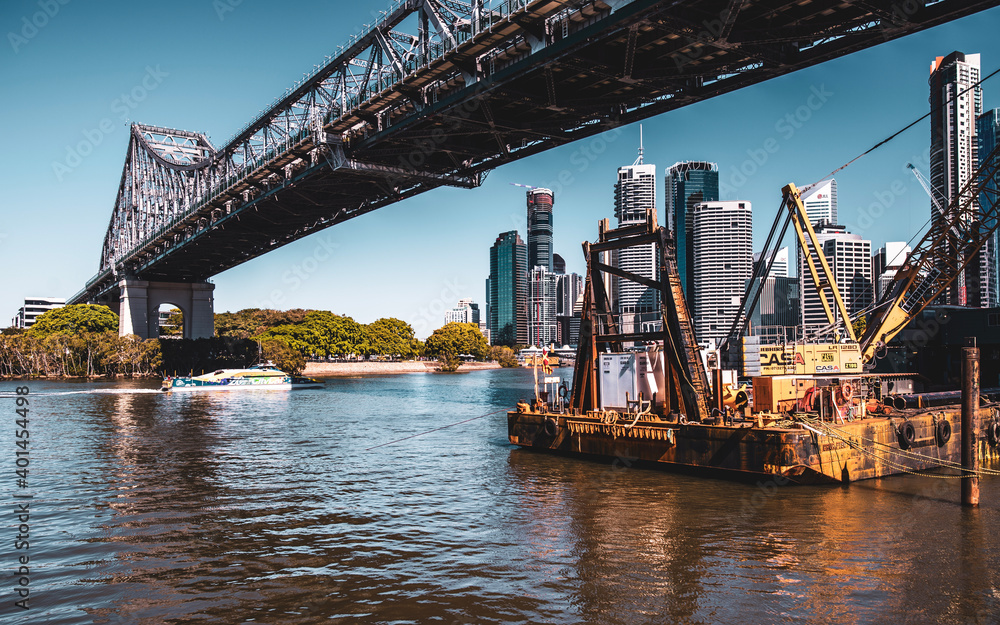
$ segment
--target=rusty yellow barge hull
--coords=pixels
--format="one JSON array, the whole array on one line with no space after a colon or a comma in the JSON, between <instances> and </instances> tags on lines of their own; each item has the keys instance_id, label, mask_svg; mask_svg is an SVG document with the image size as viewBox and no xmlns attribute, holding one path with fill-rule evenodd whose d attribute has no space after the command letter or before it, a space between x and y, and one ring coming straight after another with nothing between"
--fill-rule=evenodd
<instances>
[{"instance_id":1,"label":"rusty yellow barge hull","mask_svg":"<svg viewBox=\"0 0 1000 625\"><path fill-rule=\"evenodd\" d=\"M776 478L798 484L841 483L938 468L944 463L961 463L961 411L956 405L924 410L906 410L888 417L872 417L842 424L796 423L787 427L763 426L750 422L727 425L670 422L659 419L610 423L603 421L599 412L584 415L508 411L508 431L510 443L535 450L638 463L664 469L742 479ZM996 456L996 439L980 432L978 448L981 456Z\"/></svg>"}]
</instances>

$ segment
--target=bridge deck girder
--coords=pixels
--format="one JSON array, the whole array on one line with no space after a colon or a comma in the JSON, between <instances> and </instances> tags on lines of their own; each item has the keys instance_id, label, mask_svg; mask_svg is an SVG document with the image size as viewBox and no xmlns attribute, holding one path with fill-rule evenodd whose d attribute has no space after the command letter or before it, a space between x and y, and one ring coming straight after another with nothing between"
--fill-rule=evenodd
<instances>
[{"instance_id":1,"label":"bridge deck girder","mask_svg":"<svg viewBox=\"0 0 1000 625\"><path fill-rule=\"evenodd\" d=\"M72 301L98 298L114 291L119 274L150 280L202 280L310 233L445 184L473 187L483 174L500 165L621 125L718 95L991 7L999 3L946 0L906 13L887 0L847 3L836 0L791 1L775 3L725 0L534 0L471 33L440 33L440 41L420 40L418 45L445 51L444 38L453 37L458 46L429 59L389 54L384 66L373 66L377 47L410 40L395 30L428 0L411 0L385 18L379 35L366 34L221 149L203 146L204 162L190 146L180 151L196 162L172 168L142 154L148 147L137 139L130 147L114 217L106 240L101 271ZM172 194L187 193L188 213L179 215L134 191L143 179L155 180ZM357 65L373 83L356 86L357 103L334 88L337 75L346 86L347 68ZM261 162L239 161L243 158L268 156ZM406 76L397 76L405 60ZM118 242L133 241L129 250Z\"/></svg>"}]
</instances>

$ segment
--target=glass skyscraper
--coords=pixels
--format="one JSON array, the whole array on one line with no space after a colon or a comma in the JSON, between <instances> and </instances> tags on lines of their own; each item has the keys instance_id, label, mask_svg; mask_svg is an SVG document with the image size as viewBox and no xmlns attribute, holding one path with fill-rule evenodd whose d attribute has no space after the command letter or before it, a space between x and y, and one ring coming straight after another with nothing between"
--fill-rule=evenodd
<instances>
[{"instance_id":1,"label":"glass skyscraper","mask_svg":"<svg viewBox=\"0 0 1000 625\"><path fill-rule=\"evenodd\" d=\"M535 267L540 266L551 272L553 268L553 212L554 196L551 190L543 188L535 188L528 191L527 195L528 267L529 271Z\"/></svg>"},{"instance_id":2,"label":"glass skyscraper","mask_svg":"<svg viewBox=\"0 0 1000 625\"><path fill-rule=\"evenodd\" d=\"M489 328L493 345L512 345L528 343L527 294L527 247L515 230L499 234L490 252L489 303Z\"/></svg>"},{"instance_id":3,"label":"glass skyscraper","mask_svg":"<svg viewBox=\"0 0 1000 625\"><path fill-rule=\"evenodd\" d=\"M719 201L719 174L717 164L709 162L688 161L676 163L667 170L665 181L666 209L669 229L676 243L678 271L685 296L691 302L694 294L694 277L693 273L694 253L691 237L693 227L692 214L695 204Z\"/></svg>"}]
</instances>

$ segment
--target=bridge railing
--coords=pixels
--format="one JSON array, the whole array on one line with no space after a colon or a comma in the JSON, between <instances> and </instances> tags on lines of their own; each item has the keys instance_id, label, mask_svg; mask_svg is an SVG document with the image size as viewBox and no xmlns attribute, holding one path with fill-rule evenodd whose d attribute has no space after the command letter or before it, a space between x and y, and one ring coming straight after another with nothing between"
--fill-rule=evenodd
<instances>
[{"instance_id":1,"label":"bridge railing","mask_svg":"<svg viewBox=\"0 0 1000 625\"><path fill-rule=\"evenodd\" d=\"M152 245L170 247L190 236L190 228L200 229L198 221L201 217L215 217L211 212L198 216L209 204L219 208L218 198L224 194L232 194L252 176L258 176L262 167L309 139L316 128L310 119L277 143L273 143L275 131L266 124L287 122L278 118L295 107L300 112L292 113L301 124L303 108L319 109L321 126L326 126L403 82L407 78L423 70L471 40L527 8L531 0L502 0L498 2L488 2L476 23L454 27L449 38L441 37L440 41L426 40L423 51L418 50L403 62L401 71L382 66L380 71L369 71L370 77L367 83L352 85L350 93L341 95L340 101L330 102L313 94L305 93L293 102L287 96L301 90L302 85L318 80L321 75L333 76L337 67L345 67L350 59L342 54L320 66L287 89L284 96L276 98L269 109L241 128L216 155L218 160L194 175L191 195L186 195L171 217L143 236L142 241L121 255L111 259L109 270L148 251ZM411 0L394 0L382 20L369 24L352 36L341 50L349 50L385 23L397 10L418 11L421 3ZM251 142L258 146L263 141L269 142L265 153L238 163L237 155L247 153L246 145ZM255 127L259 128L252 135L245 134ZM160 256L166 250L162 249L154 255Z\"/></svg>"}]
</instances>

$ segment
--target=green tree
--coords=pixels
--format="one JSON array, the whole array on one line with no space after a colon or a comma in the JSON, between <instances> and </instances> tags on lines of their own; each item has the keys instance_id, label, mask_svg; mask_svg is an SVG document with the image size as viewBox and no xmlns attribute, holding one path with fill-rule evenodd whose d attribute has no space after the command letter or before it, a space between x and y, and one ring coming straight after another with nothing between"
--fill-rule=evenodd
<instances>
[{"instance_id":1,"label":"green tree","mask_svg":"<svg viewBox=\"0 0 1000 625\"><path fill-rule=\"evenodd\" d=\"M326 311L310 311L305 317L303 325L311 329L318 336L318 345L317 354L323 356L347 356L360 353L370 353L365 341L365 328L349 316L342 316Z\"/></svg>"},{"instance_id":2,"label":"green tree","mask_svg":"<svg viewBox=\"0 0 1000 625\"><path fill-rule=\"evenodd\" d=\"M264 357L274 363L278 368L287 373L298 375L304 369L305 363L305 359L301 352L291 347L281 339L274 339L262 342L261 347Z\"/></svg>"},{"instance_id":3,"label":"green tree","mask_svg":"<svg viewBox=\"0 0 1000 625\"><path fill-rule=\"evenodd\" d=\"M165 324L159 327L159 334L162 336L181 336L183 333L183 316L181 311L177 308L173 308L168 312L168 316Z\"/></svg>"},{"instance_id":4,"label":"green tree","mask_svg":"<svg viewBox=\"0 0 1000 625\"><path fill-rule=\"evenodd\" d=\"M425 351L428 355L439 357L443 354L449 354L453 356L457 356L468 353L477 359L484 359L488 355L489 347L477 324L451 322L434 331L425 344Z\"/></svg>"},{"instance_id":5,"label":"green tree","mask_svg":"<svg viewBox=\"0 0 1000 625\"><path fill-rule=\"evenodd\" d=\"M259 309L245 309L237 312L215 313L215 334L219 337L229 337L241 339L247 339L267 329L259 326L258 321L254 319L253 313Z\"/></svg>"},{"instance_id":6,"label":"green tree","mask_svg":"<svg viewBox=\"0 0 1000 625\"><path fill-rule=\"evenodd\" d=\"M292 325L302 323L310 311L302 309L294 309L286 311L279 311L271 309L261 309L251 308L234 312L216 313L215 318L215 324L216 336L248 339L261 334L270 329L282 325Z\"/></svg>"},{"instance_id":7,"label":"green tree","mask_svg":"<svg viewBox=\"0 0 1000 625\"><path fill-rule=\"evenodd\" d=\"M60 334L77 335L89 332L117 331L119 326L118 315L105 306L81 304L79 305L70 305L48 311L37 318L34 324L28 330L28 334L34 337L43 338L53 334Z\"/></svg>"},{"instance_id":8,"label":"green tree","mask_svg":"<svg viewBox=\"0 0 1000 625\"><path fill-rule=\"evenodd\" d=\"M404 321L394 318L381 318L364 327L365 343L372 354L391 356L407 359L418 355L419 345L412 326Z\"/></svg>"},{"instance_id":9,"label":"green tree","mask_svg":"<svg viewBox=\"0 0 1000 625\"><path fill-rule=\"evenodd\" d=\"M316 329L305 324L288 324L272 327L254 338L263 342L275 340L280 340L290 348L305 356L313 354L323 354L323 339Z\"/></svg>"},{"instance_id":10,"label":"green tree","mask_svg":"<svg viewBox=\"0 0 1000 625\"><path fill-rule=\"evenodd\" d=\"M501 367L508 368L513 368L519 366L514 350L506 346L494 346L490 349L489 358L497 362Z\"/></svg>"},{"instance_id":11,"label":"green tree","mask_svg":"<svg viewBox=\"0 0 1000 625\"><path fill-rule=\"evenodd\" d=\"M463 361L456 355L445 352L440 354L438 358L439 364L439 369L443 372L455 372L459 368Z\"/></svg>"}]
</instances>

